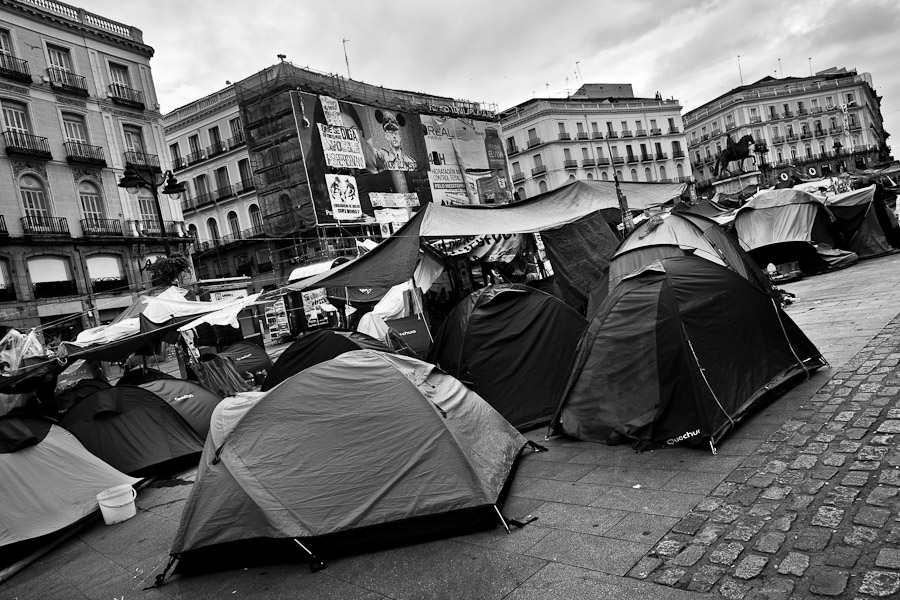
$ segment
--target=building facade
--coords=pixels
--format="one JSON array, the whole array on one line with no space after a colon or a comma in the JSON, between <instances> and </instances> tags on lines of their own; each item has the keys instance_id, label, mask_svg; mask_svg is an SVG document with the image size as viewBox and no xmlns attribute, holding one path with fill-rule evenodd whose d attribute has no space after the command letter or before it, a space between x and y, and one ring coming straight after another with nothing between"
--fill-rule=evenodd
<instances>
[{"instance_id":1,"label":"building facade","mask_svg":"<svg viewBox=\"0 0 900 600\"><path fill-rule=\"evenodd\" d=\"M511 165L511 178L518 199L524 199L557 188L570 180L585 179L612 180L616 173L622 181L659 182L689 181L692 170L686 156L685 136L683 132L680 105L676 99L664 100L658 95L652 99L634 97L631 84L585 84L574 94L564 99L532 99L502 112L500 121L507 155Z\"/></svg>"},{"instance_id":2,"label":"building facade","mask_svg":"<svg viewBox=\"0 0 900 600\"><path fill-rule=\"evenodd\" d=\"M805 176L822 176L850 170L868 168L891 159L886 140L888 135L884 130L879 97L875 91L870 74L843 69L832 68L808 77L764 78L752 84L737 88L685 114L684 121L692 166L700 187L708 186L716 179L715 168L717 156L727 145L728 135L736 142L750 134L755 142L754 157L766 183L772 183L774 178L786 169L798 168ZM743 168L752 169L752 160Z\"/></svg>"},{"instance_id":3,"label":"building facade","mask_svg":"<svg viewBox=\"0 0 900 600\"><path fill-rule=\"evenodd\" d=\"M229 87L174 110L163 117L169 155L174 172L188 190L181 202L187 233L192 240L192 257L197 278L203 280L243 276L250 277L249 294L276 283L269 247L258 199L241 117L234 86Z\"/></svg>"},{"instance_id":4,"label":"building facade","mask_svg":"<svg viewBox=\"0 0 900 600\"><path fill-rule=\"evenodd\" d=\"M165 144L149 61L155 50L143 42L140 30L53 0L0 0L0 107L2 111L3 152L0 156L0 325L25 330L40 326L49 344L74 337L82 329L109 321L134 300L136 292L148 285L147 261L164 254L164 235L176 243L182 236L180 206L160 195L164 231L160 231L157 208L149 189L132 196L117 185L127 161L161 175L160 151Z\"/></svg>"}]
</instances>

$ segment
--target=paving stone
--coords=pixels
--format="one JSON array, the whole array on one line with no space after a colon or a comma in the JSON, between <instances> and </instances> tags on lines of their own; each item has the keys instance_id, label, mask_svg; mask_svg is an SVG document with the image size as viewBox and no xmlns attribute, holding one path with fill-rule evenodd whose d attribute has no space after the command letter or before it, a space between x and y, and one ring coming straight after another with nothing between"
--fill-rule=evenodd
<instances>
[{"instance_id":1,"label":"paving stone","mask_svg":"<svg viewBox=\"0 0 900 600\"><path fill-rule=\"evenodd\" d=\"M789 445L797 447L803 446L808 440L812 436L795 433L785 442Z\"/></svg>"},{"instance_id":2,"label":"paving stone","mask_svg":"<svg viewBox=\"0 0 900 600\"><path fill-rule=\"evenodd\" d=\"M754 600L789 600L794 590L795 585L794 582L788 579L780 578L767 577L763 587L754 595Z\"/></svg>"},{"instance_id":3,"label":"paving stone","mask_svg":"<svg viewBox=\"0 0 900 600\"><path fill-rule=\"evenodd\" d=\"M820 480L809 480L802 482L798 489L798 493L808 495L814 495L818 493L825 484L825 482Z\"/></svg>"},{"instance_id":4,"label":"paving stone","mask_svg":"<svg viewBox=\"0 0 900 600\"><path fill-rule=\"evenodd\" d=\"M694 543L706 546L709 546L717 540L726 529L725 525L707 523L694 538Z\"/></svg>"},{"instance_id":5,"label":"paving stone","mask_svg":"<svg viewBox=\"0 0 900 600\"><path fill-rule=\"evenodd\" d=\"M856 420L853 424L854 427L864 428L868 428L875 424L877 420L876 418L868 417L864 417Z\"/></svg>"},{"instance_id":6,"label":"paving stone","mask_svg":"<svg viewBox=\"0 0 900 600\"><path fill-rule=\"evenodd\" d=\"M705 515L693 513L689 513L671 529L673 532L688 535L694 535L706 521L708 517Z\"/></svg>"},{"instance_id":7,"label":"paving stone","mask_svg":"<svg viewBox=\"0 0 900 600\"><path fill-rule=\"evenodd\" d=\"M779 503L760 502L751 507L746 514L752 517L767 517L771 515L780 507Z\"/></svg>"},{"instance_id":8,"label":"paving stone","mask_svg":"<svg viewBox=\"0 0 900 600\"><path fill-rule=\"evenodd\" d=\"M880 473L878 482L881 484L886 485L900 486L900 469L896 469L884 470Z\"/></svg>"},{"instance_id":9,"label":"paving stone","mask_svg":"<svg viewBox=\"0 0 900 600\"><path fill-rule=\"evenodd\" d=\"M712 565L702 565L694 574L687 586L687 590L705 593L709 591L722 576L726 572L725 568Z\"/></svg>"},{"instance_id":10,"label":"paving stone","mask_svg":"<svg viewBox=\"0 0 900 600\"><path fill-rule=\"evenodd\" d=\"M679 554L686 544L678 540L667 539L660 542L656 547L654 551L657 556L673 557Z\"/></svg>"},{"instance_id":11,"label":"paving stone","mask_svg":"<svg viewBox=\"0 0 900 600\"><path fill-rule=\"evenodd\" d=\"M760 494L761 490L757 488L744 485L742 485L734 492L728 498L730 502L736 503L746 507L751 505L756 501Z\"/></svg>"},{"instance_id":12,"label":"paving stone","mask_svg":"<svg viewBox=\"0 0 900 600\"><path fill-rule=\"evenodd\" d=\"M762 454L767 454L772 452L779 446L772 442L767 442L762 443L756 450L757 453Z\"/></svg>"},{"instance_id":13,"label":"paving stone","mask_svg":"<svg viewBox=\"0 0 900 600\"><path fill-rule=\"evenodd\" d=\"M820 433L815 436L815 441L825 443L830 443L836 438L836 434L832 433Z\"/></svg>"},{"instance_id":14,"label":"paving stone","mask_svg":"<svg viewBox=\"0 0 900 600\"><path fill-rule=\"evenodd\" d=\"M880 528L884 526L891 514L891 510L876 508L869 506L863 506L858 511L853 520L854 524Z\"/></svg>"},{"instance_id":15,"label":"paving stone","mask_svg":"<svg viewBox=\"0 0 900 600\"><path fill-rule=\"evenodd\" d=\"M860 440L868 434L868 429L862 428L849 428L844 430L844 435L851 440Z\"/></svg>"},{"instance_id":16,"label":"paving stone","mask_svg":"<svg viewBox=\"0 0 900 600\"><path fill-rule=\"evenodd\" d=\"M831 506L821 506L811 521L812 526L813 525L835 529L840 525L844 515L844 510Z\"/></svg>"},{"instance_id":17,"label":"paving stone","mask_svg":"<svg viewBox=\"0 0 900 600\"><path fill-rule=\"evenodd\" d=\"M764 468L764 472L774 474L780 474L786 471L788 467L786 462L778 460L771 460L767 462Z\"/></svg>"},{"instance_id":18,"label":"paving stone","mask_svg":"<svg viewBox=\"0 0 900 600\"><path fill-rule=\"evenodd\" d=\"M890 449L883 446L869 446L863 446L857 454L856 456L858 460L880 460L884 459Z\"/></svg>"},{"instance_id":19,"label":"paving stone","mask_svg":"<svg viewBox=\"0 0 900 600\"><path fill-rule=\"evenodd\" d=\"M826 431L832 432L843 431L846 427L846 423L832 422L828 422L825 426Z\"/></svg>"},{"instance_id":20,"label":"paving stone","mask_svg":"<svg viewBox=\"0 0 900 600\"><path fill-rule=\"evenodd\" d=\"M777 476L777 482L781 485L795 486L803 482L805 478L805 472L795 471L788 471Z\"/></svg>"},{"instance_id":21,"label":"paving stone","mask_svg":"<svg viewBox=\"0 0 900 600\"><path fill-rule=\"evenodd\" d=\"M798 532L792 544L794 549L804 551L821 551L826 548L831 538L831 531L819 528L806 527Z\"/></svg>"},{"instance_id":22,"label":"paving stone","mask_svg":"<svg viewBox=\"0 0 900 600\"><path fill-rule=\"evenodd\" d=\"M738 519L743 514L743 510L738 506L729 504L721 507L711 515L710 520L715 523L722 523L727 524L732 523Z\"/></svg>"},{"instance_id":23,"label":"paving stone","mask_svg":"<svg viewBox=\"0 0 900 600\"><path fill-rule=\"evenodd\" d=\"M881 424L876 431L877 433L896 434L900 433L900 420L888 419Z\"/></svg>"},{"instance_id":24,"label":"paving stone","mask_svg":"<svg viewBox=\"0 0 900 600\"><path fill-rule=\"evenodd\" d=\"M779 531L786 532L790 530L793 522L798 516L794 513L787 513L787 514L780 516L772 521L771 524L773 528Z\"/></svg>"},{"instance_id":25,"label":"paving stone","mask_svg":"<svg viewBox=\"0 0 900 600\"><path fill-rule=\"evenodd\" d=\"M839 445L836 451L843 453L856 453L861 446L862 445L856 442L846 440L842 440Z\"/></svg>"},{"instance_id":26,"label":"paving stone","mask_svg":"<svg viewBox=\"0 0 900 600\"><path fill-rule=\"evenodd\" d=\"M673 567L669 567L662 570L654 579L655 582L664 585L671 586L675 586L686 573L684 569Z\"/></svg>"},{"instance_id":27,"label":"paving stone","mask_svg":"<svg viewBox=\"0 0 900 600\"><path fill-rule=\"evenodd\" d=\"M801 578L809 565L810 560L808 555L791 551L786 558L778 565L777 570L779 573L789 575L795 575Z\"/></svg>"},{"instance_id":28,"label":"paving stone","mask_svg":"<svg viewBox=\"0 0 900 600\"><path fill-rule=\"evenodd\" d=\"M820 455L828 450L828 444L820 442L811 442L799 451L803 454L807 454Z\"/></svg>"},{"instance_id":29,"label":"paving stone","mask_svg":"<svg viewBox=\"0 0 900 600\"><path fill-rule=\"evenodd\" d=\"M834 453L827 456L822 461L824 465L834 467L839 467L843 466L847 459L847 455Z\"/></svg>"},{"instance_id":30,"label":"paving stone","mask_svg":"<svg viewBox=\"0 0 900 600\"><path fill-rule=\"evenodd\" d=\"M883 486L874 488L866 499L866 504L877 506L890 506L893 500L898 494L898 488L894 487Z\"/></svg>"},{"instance_id":31,"label":"paving stone","mask_svg":"<svg viewBox=\"0 0 900 600\"><path fill-rule=\"evenodd\" d=\"M810 469L815 466L817 461L817 457L813 455L801 455L796 458L789 468L794 469Z\"/></svg>"},{"instance_id":32,"label":"paving stone","mask_svg":"<svg viewBox=\"0 0 900 600\"><path fill-rule=\"evenodd\" d=\"M869 479L869 474L864 472L850 472L841 480L841 484L845 486L861 487L865 486Z\"/></svg>"},{"instance_id":33,"label":"paving stone","mask_svg":"<svg viewBox=\"0 0 900 600\"><path fill-rule=\"evenodd\" d=\"M889 544L900 544L900 526L893 526L890 530L886 538L885 537L885 542Z\"/></svg>"},{"instance_id":34,"label":"paving stone","mask_svg":"<svg viewBox=\"0 0 900 600\"><path fill-rule=\"evenodd\" d=\"M760 498L772 500L783 500L793 489L789 486L772 486L762 491Z\"/></svg>"},{"instance_id":35,"label":"paving stone","mask_svg":"<svg viewBox=\"0 0 900 600\"><path fill-rule=\"evenodd\" d=\"M759 575L765 567L769 560L768 557L757 555L750 555L742 559L735 568L734 577L741 579L751 579Z\"/></svg>"},{"instance_id":36,"label":"paving stone","mask_svg":"<svg viewBox=\"0 0 900 600\"><path fill-rule=\"evenodd\" d=\"M733 564L744 548L742 544L735 542L725 542L716 547L709 557L710 562L729 566Z\"/></svg>"},{"instance_id":37,"label":"paving stone","mask_svg":"<svg viewBox=\"0 0 900 600\"><path fill-rule=\"evenodd\" d=\"M789 507L792 510L801 510L805 509L812 503L815 498L811 495L797 494L799 495L794 495L791 499Z\"/></svg>"},{"instance_id":38,"label":"paving stone","mask_svg":"<svg viewBox=\"0 0 900 600\"><path fill-rule=\"evenodd\" d=\"M736 523L734 529L725 536L725 539L743 541L749 541L755 534L761 530L765 523L764 519L754 518L747 518L745 517Z\"/></svg>"},{"instance_id":39,"label":"paving stone","mask_svg":"<svg viewBox=\"0 0 900 600\"><path fill-rule=\"evenodd\" d=\"M733 492L736 488L736 484L729 482L721 482L710 494L711 496L716 497L723 497L727 496Z\"/></svg>"},{"instance_id":40,"label":"paving stone","mask_svg":"<svg viewBox=\"0 0 900 600\"><path fill-rule=\"evenodd\" d=\"M900 575L893 573L873 570L866 573L860 586L859 591L864 594L877 597L884 597L889 596L900 590Z\"/></svg>"},{"instance_id":41,"label":"paving stone","mask_svg":"<svg viewBox=\"0 0 900 600\"><path fill-rule=\"evenodd\" d=\"M874 445L889 445L893 443L893 435L883 435L873 435L870 439L870 443Z\"/></svg>"},{"instance_id":42,"label":"paving stone","mask_svg":"<svg viewBox=\"0 0 900 600\"><path fill-rule=\"evenodd\" d=\"M767 532L758 538L753 548L758 551L770 554L774 554L778 552L787 537L784 534L776 532Z\"/></svg>"},{"instance_id":43,"label":"paving stone","mask_svg":"<svg viewBox=\"0 0 900 600\"><path fill-rule=\"evenodd\" d=\"M865 543L873 543L877 538L878 531L869 527L859 526L853 526L850 532L843 538L845 543L852 546L861 546Z\"/></svg>"},{"instance_id":44,"label":"paving stone","mask_svg":"<svg viewBox=\"0 0 900 600\"><path fill-rule=\"evenodd\" d=\"M837 506L850 506L855 500L859 494L860 490L855 488L842 486L835 486L826 496L824 503Z\"/></svg>"},{"instance_id":45,"label":"paving stone","mask_svg":"<svg viewBox=\"0 0 900 600\"><path fill-rule=\"evenodd\" d=\"M834 420L838 422L848 422L854 419L856 413L853 411L843 411L834 416Z\"/></svg>"},{"instance_id":46,"label":"paving stone","mask_svg":"<svg viewBox=\"0 0 900 600\"><path fill-rule=\"evenodd\" d=\"M689 545L670 561L670 563L679 566L690 567L697 563L703 556L706 550L705 547L697 545Z\"/></svg>"},{"instance_id":47,"label":"paving stone","mask_svg":"<svg viewBox=\"0 0 900 600\"><path fill-rule=\"evenodd\" d=\"M876 471L881 467L881 463L878 461L866 461L856 460L851 463L850 467L849 467L851 471Z\"/></svg>"},{"instance_id":48,"label":"paving stone","mask_svg":"<svg viewBox=\"0 0 900 600\"><path fill-rule=\"evenodd\" d=\"M727 600L743 600L743 599L751 589L750 585L738 582L729 578L725 578L719 588L719 592L721 596Z\"/></svg>"},{"instance_id":49,"label":"paving stone","mask_svg":"<svg viewBox=\"0 0 900 600\"><path fill-rule=\"evenodd\" d=\"M847 568L852 568L860 557L861 551L855 548L847 546L838 546L831 551L824 561L826 565Z\"/></svg>"},{"instance_id":50,"label":"paving stone","mask_svg":"<svg viewBox=\"0 0 900 600\"><path fill-rule=\"evenodd\" d=\"M900 569L900 550L889 548L880 549L875 561L875 566L880 567L894 569Z\"/></svg>"},{"instance_id":51,"label":"paving stone","mask_svg":"<svg viewBox=\"0 0 900 600\"><path fill-rule=\"evenodd\" d=\"M738 484L745 484L749 478L754 475L756 469L748 468L738 468L729 473L725 480L727 482Z\"/></svg>"},{"instance_id":52,"label":"paving stone","mask_svg":"<svg viewBox=\"0 0 900 600\"><path fill-rule=\"evenodd\" d=\"M663 563L663 560L655 557L645 556L626 574L630 577L637 579L645 579Z\"/></svg>"},{"instance_id":53,"label":"paving stone","mask_svg":"<svg viewBox=\"0 0 900 600\"><path fill-rule=\"evenodd\" d=\"M757 473L748 479L746 483L749 486L757 488L765 488L771 485L775 480L775 475L770 473Z\"/></svg>"},{"instance_id":54,"label":"paving stone","mask_svg":"<svg viewBox=\"0 0 900 600\"><path fill-rule=\"evenodd\" d=\"M704 512L711 512L716 510L725 503L721 500L710 498L705 498L696 505L694 509L695 511Z\"/></svg>"},{"instance_id":55,"label":"paving stone","mask_svg":"<svg viewBox=\"0 0 900 600\"><path fill-rule=\"evenodd\" d=\"M815 594L826 596L837 596L842 594L846 589L849 578L848 573L831 569L822 568L814 570L810 584L810 591Z\"/></svg>"}]
</instances>

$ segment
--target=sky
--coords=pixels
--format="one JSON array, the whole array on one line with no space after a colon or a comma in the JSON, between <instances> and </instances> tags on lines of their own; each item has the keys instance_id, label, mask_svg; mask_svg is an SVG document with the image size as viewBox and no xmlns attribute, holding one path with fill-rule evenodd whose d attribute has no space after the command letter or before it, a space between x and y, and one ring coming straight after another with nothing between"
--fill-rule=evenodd
<instances>
[{"instance_id":1,"label":"sky","mask_svg":"<svg viewBox=\"0 0 900 600\"><path fill-rule=\"evenodd\" d=\"M631 83L637 96L679 99L685 113L728 91L768 76L803 76L834 66L870 73L877 93L881 96L886 130L900 139L900 4L895 0L799 0L783 1L691 0L562 0L456 0L449 2L394 0L109 0L68 0L70 4L143 30L144 41L156 50L150 64L163 114L273 65L283 53L291 63L321 72L348 76L366 83L492 104L500 111L535 97L564 97L584 83Z\"/></svg>"}]
</instances>

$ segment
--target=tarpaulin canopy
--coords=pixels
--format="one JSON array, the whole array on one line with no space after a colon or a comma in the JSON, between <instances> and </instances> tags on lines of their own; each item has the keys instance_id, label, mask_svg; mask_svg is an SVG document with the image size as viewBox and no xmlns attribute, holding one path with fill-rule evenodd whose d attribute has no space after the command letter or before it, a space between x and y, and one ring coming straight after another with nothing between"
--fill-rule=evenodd
<instances>
[{"instance_id":1,"label":"tarpaulin canopy","mask_svg":"<svg viewBox=\"0 0 900 600\"><path fill-rule=\"evenodd\" d=\"M564 226L596 211L607 209L618 209L619 203L614 182L596 181L576 181L558 189L521 202L504 205L447 206L428 204L418 212L397 232L366 255L317 275L291 284L289 288L295 290L327 286L353 287L368 286L388 287L409 279L417 263L420 238L446 238L500 234L531 233ZM621 183L631 210L641 210L660 205L679 197L686 184L640 183Z\"/></svg>"}]
</instances>

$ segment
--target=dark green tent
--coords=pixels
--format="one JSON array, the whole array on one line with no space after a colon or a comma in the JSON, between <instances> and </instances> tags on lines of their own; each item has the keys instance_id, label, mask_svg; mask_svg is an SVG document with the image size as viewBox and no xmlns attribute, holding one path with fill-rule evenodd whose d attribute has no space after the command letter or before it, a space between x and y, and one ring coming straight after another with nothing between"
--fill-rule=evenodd
<instances>
[{"instance_id":1,"label":"dark green tent","mask_svg":"<svg viewBox=\"0 0 900 600\"><path fill-rule=\"evenodd\" d=\"M551 428L582 440L611 443L632 442L639 448L680 444L717 443L755 406L772 398L775 391L825 364L820 352L771 297L731 270L696 256L664 258L625 278L601 304L580 343L571 376Z\"/></svg>"}]
</instances>

